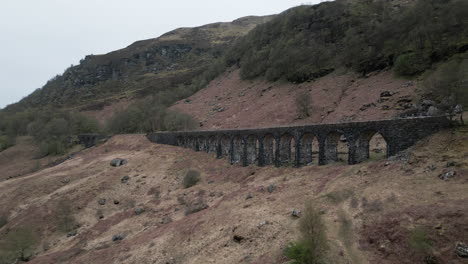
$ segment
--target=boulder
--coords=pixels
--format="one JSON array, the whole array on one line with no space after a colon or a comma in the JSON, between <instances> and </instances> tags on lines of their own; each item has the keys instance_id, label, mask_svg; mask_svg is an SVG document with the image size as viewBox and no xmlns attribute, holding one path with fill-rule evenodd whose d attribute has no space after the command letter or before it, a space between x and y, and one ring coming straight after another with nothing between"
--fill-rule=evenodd
<instances>
[{"instance_id":1,"label":"boulder","mask_svg":"<svg viewBox=\"0 0 468 264\"><path fill-rule=\"evenodd\" d=\"M106 199L102 198L103 199L99 199L98 202L99 205L105 205L106 201Z\"/></svg>"},{"instance_id":2,"label":"boulder","mask_svg":"<svg viewBox=\"0 0 468 264\"><path fill-rule=\"evenodd\" d=\"M143 213L144 211L145 213L145 209L140 207L139 208L135 208L134 212L135 212L136 215L139 215Z\"/></svg>"},{"instance_id":3,"label":"boulder","mask_svg":"<svg viewBox=\"0 0 468 264\"><path fill-rule=\"evenodd\" d=\"M300 210L292 210L291 215L293 217L297 218L301 217L302 213Z\"/></svg>"},{"instance_id":4,"label":"boulder","mask_svg":"<svg viewBox=\"0 0 468 264\"><path fill-rule=\"evenodd\" d=\"M110 163L111 166L116 167L117 167L127 164L127 160L126 159L116 158L118 159L113 159Z\"/></svg>"},{"instance_id":5,"label":"boulder","mask_svg":"<svg viewBox=\"0 0 468 264\"><path fill-rule=\"evenodd\" d=\"M112 241L116 242L114 241L120 241L124 239L124 235L122 234L115 234L117 235L113 235L112 240Z\"/></svg>"},{"instance_id":6,"label":"boulder","mask_svg":"<svg viewBox=\"0 0 468 264\"><path fill-rule=\"evenodd\" d=\"M455 249L456 254L460 257L463 258L468 258L468 246L466 244L462 243L457 243Z\"/></svg>"},{"instance_id":7,"label":"boulder","mask_svg":"<svg viewBox=\"0 0 468 264\"><path fill-rule=\"evenodd\" d=\"M121 178L121 183L127 183L129 181L130 177L129 176L125 176Z\"/></svg>"},{"instance_id":8,"label":"boulder","mask_svg":"<svg viewBox=\"0 0 468 264\"><path fill-rule=\"evenodd\" d=\"M436 107L435 106L431 106L428 108L427 115L430 116L437 116L443 114L443 112Z\"/></svg>"},{"instance_id":9,"label":"boulder","mask_svg":"<svg viewBox=\"0 0 468 264\"><path fill-rule=\"evenodd\" d=\"M381 93L380 96L381 97L390 97L394 95L394 92L390 91L385 91Z\"/></svg>"},{"instance_id":10,"label":"boulder","mask_svg":"<svg viewBox=\"0 0 468 264\"><path fill-rule=\"evenodd\" d=\"M444 180L444 181L449 179L455 177L456 173L454 170L450 170L446 172L441 174L438 177L443 180Z\"/></svg>"},{"instance_id":11,"label":"boulder","mask_svg":"<svg viewBox=\"0 0 468 264\"><path fill-rule=\"evenodd\" d=\"M276 189L276 185L274 184L272 184L267 187L267 191L270 193L274 192Z\"/></svg>"}]
</instances>

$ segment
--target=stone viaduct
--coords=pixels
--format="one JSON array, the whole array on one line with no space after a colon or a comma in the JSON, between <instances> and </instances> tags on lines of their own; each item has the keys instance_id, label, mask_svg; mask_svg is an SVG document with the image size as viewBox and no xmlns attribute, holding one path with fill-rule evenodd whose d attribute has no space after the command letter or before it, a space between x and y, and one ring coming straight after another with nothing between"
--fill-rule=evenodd
<instances>
[{"instance_id":1,"label":"stone viaduct","mask_svg":"<svg viewBox=\"0 0 468 264\"><path fill-rule=\"evenodd\" d=\"M288 126L271 128L201 131L161 132L149 133L147 136L150 141L157 143L183 147L216 154L217 158L227 157L231 164L239 164L246 166L253 164L264 166L272 164L276 166L283 166L287 165L300 166L312 163L314 154L318 152L318 165L324 165L338 160L338 145L340 141L346 142L348 157L348 164L356 164L369 158L369 143L372 137L378 133L384 138L387 144L387 150L386 157L391 156L413 145L419 140L451 125L451 121L445 116L372 121L298 126Z\"/></svg>"}]
</instances>

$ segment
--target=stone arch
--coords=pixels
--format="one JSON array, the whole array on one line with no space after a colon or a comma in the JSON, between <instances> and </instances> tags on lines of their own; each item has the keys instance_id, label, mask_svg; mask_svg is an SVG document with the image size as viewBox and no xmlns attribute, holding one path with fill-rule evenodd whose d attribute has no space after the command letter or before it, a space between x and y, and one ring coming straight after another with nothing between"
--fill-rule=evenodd
<instances>
[{"instance_id":1,"label":"stone arch","mask_svg":"<svg viewBox=\"0 0 468 264\"><path fill-rule=\"evenodd\" d=\"M187 148L189 148L193 150L197 150L197 145L196 138L191 136L187 138L187 140L186 144Z\"/></svg>"},{"instance_id":2,"label":"stone arch","mask_svg":"<svg viewBox=\"0 0 468 264\"><path fill-rule=\"evenodd\" d=\"M230 156L231 145L231 141L229 136L225 135L222 135L219 142L218 152L218 156L219 158L228 157Z\"/></svg>"},{"instance_id":3,"label":"stone arch","mask_svg":"<svg viewBox=\"0 0 468 264\"><path fill-rule=\"evenodd\" d=\"M317 146L318 142L316 136L311 133L306 133L300 138L298 146L299 150L299 159L298 164L301 165L305 165L310 164L313 162L314 158L314 148L315 147ZM317 143L314 147L314 142L314 141Z\"/></svg>"},{"instance_id":4,"label":"stone arch","mask_svg":"<svg viewBox=\"0 0 468 264\"><path fill-rule=\"evenodd\" d=\"M207 152L210 153L217 153L218 142L217 141L216 137L213 135L209 137L208 140Z\"/></svg>"},{"instance_id":5,"label":"stone arch","mask_svg":"<svg viewBox=\"0 0 468 264\"><path fill-rule=\"evenodd\" d=\"M276 147L277 149L276 141L275 137L271 134L266 134L263 138L263 165L270 165L275 163L276 159Z\"/></svg>"},{"instance_id":6,"label":"stone arch","mask_svg":"<svg viewBox=\"0 0 468 264\"><path fill-rule=\"evenodd\" d=\"M348 157L349 149L347 144L347 140L343 132L339 131L333 131L328 134L325 140L324 148L325 158L325 164L333 162L339 162L348 161Z\"/></svg>"},{"instance_id":7,"label":"stone arch","mask_svg":"<svg viewBox=\"0 0 468 264\"><path fill-rule=\"evenodd\" d=\"M197 139L197 151L205 151L206 153L207 149L207 138L203 136L198 136Z\"/></svg>"},{"instance_id":8,"label":"stone arch","mask_svg":"<svg viewBox=\"0 0 468 264\"><path fill-rule=\"evenodd\" d=\"M370 159L374 160L388 157L388 146L387 141L384 136L380 132L373 130L368 130L359 134L358 139L356 143L356 148L355 159L357 163Z\"/></svg>"},{"instance_id":9,"label":"stone arch","mask_svg":"<svg viewBox=\"0 0 468 264\"><path fill-rule=\"evenodd\" d=\"M279 164L282 165L290 165L294 161L294 157L293 153L295 152L295 148L294 144L295 142L293 136L287 133L286 133L281 136L279 144Z\"/></svg>"},{"instance_id":10,"label":"stone arch","mask_svg":"<svg viewBox=\"0 0 468 264\"><path fill-rule=\"evenodd\" d=\"M257 136L253 135L249 135L246 140L245 145L246 143L246 163L245 165L255 164L257 162L258 158L258 141Z\"/></svg>"},{"instance_id":11,"label":"stone arch","mask_svg":"<svg viewBox=\"0 0 468 264\"><path fill-rule=\"evenodd\" d=\"M240 136L234 136L233 140L232 140L231 159L230 157L231 163L231 164L235 164L243 162L244 158L244 147L245 143L243 138Z\"/></svg>"},{"instance_id":12,"label":"stone arch","mask_svg":"<svg viewBox=\"0 0 468 264\"><path fill-rule=\"evenodd\" d=\"M178 136L177 139L177 146L181 146L184 147L185 145L185 138L182 136Z\"/></svg>"}]
</instances>

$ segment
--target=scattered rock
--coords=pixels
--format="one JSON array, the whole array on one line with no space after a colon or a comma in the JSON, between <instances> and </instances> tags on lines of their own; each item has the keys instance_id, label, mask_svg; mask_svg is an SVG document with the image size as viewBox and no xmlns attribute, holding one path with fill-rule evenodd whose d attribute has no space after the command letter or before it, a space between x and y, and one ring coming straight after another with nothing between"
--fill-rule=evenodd
<instances>
[{"instance_id":1,"label":"scattered rock","mask_svg":"<svg viewBox=\"0 0 468 264\"><path fill-rule=\"evenodd\" d=\"M407 87L414 86L414 82L413 81L409 81L407 82L402 86Z\"/></svg>"},{"instance_id":2,"label":"scattered rock","mask_svg":"<svg viewBox=\"0 0 468 264\"><path fill-rule=\"evenodd\" d=\"M116 158L118 159L113 159L110 163L111 166L116 167L122 166L126 164L127 164L127 160L126 159Z\"/></svg>"},{"instance_id":3,"label":"scattered rock","mask_svg":"<svg viewBox=\"0 0 468 264\"><path fill-rule=\"evenodd\" d=\"M434 171L438 168L434 165L432 164L428 166L425 170L427 172Z\"/></svg>"},{"instance_id":4,"label":"scattered rock","mask_svg":"<svg viewBox=\"0 0 468 264\"><path fill-rule=\"evenodd\" d=\"M269 221L263 221L257 225L257 228L261 228L261 227L269 224Z\"/></svg>"},{"instance_id":5,"label":"scattered rock","mask_svg":"<svg viewBox=\"0 0 468 264\"><path fill-rule=\"evenodd\" d=\"M246 200L254 198L253 197L253 195L252 194L248 194L246 197Z\"/></svg>"},{"instance_id":6,"label":"scattered rock","mask_svg":"<svg viewBox=\"0 0 468 264\"><path fill-rule=\"evenodd\" d=\"M446 167L447 168L451 167L455 167L456 166L456 162L452 161L448 161L450 162L447 162Z\"/></svg>"},{"instance_id":7,"label":"scattered rock","mask_svg":"<svg viewBox=\"0 0 468 264\"><path fill-rule=\"evenodd\" d=\"M226 108L224 107L219 106L215 106L212 110L215 112L222 112L226 110Z\"/></svg>"},{"instance_id":8,"label":"scattered rock","mask_svg":"<svg viewBox=\"0 0 468 264\"><path fill-rule=\"evenodd\" d=\"M440 179L444 180L444 181L449 179L455 177L456 173L454 170L450 170L450 171L443 173L438 176Z\"/></svg>"},{"instance_id":9,"label":"scattered rock","mask_svg":"<svg viewBox=\"0 0 468 264\"><path fill-rule=\"evenodd\" d=\"M391 91L385 91L381 93L380 96L381 97L390 97L394 95L395 93Z\"/></svg>"},{"instance_id":10,"label":"scattered rock","mask_svg":"<svg viewBox=\"0 0 468 264\"><path fill-rule=\"evenodd\" d=\"M173 221L171 217L167 216L163 218L160 222L160 224L167 224L172 222Z\"/></svg>"},{"instance_id":11,"label":"scattered rock","mask_svg":"<svg viewBox=\"0 0 468 264\"><path fill-rule=\"evenodd\" d=\"M122 234L115 234L117 235L113 235L112 240L112 241L116 242L114 241L120 241L124 239L124 235Z\"/></svg>"},{"instance_id":12,"label":"scattered rock","mask_svg":"<svg viewBox=\"0 0 468 264\"><path fill-rule=\"evenodd\" d=\"M468 258L468 246L465 244L460 242L456 244L455 250L457 255L462 258Z\"/></svg>"},{"instance_id":13,"label":"scattered rock","mask_svg":"<svg viewBox=\"0 0 468 264\"><path fill-rule=\"evenodd\" d=\"M292 210L291 215L292 217L296 217L297 218L301 217L302 213L300 210Z\"/></svg>"},{"instance_id":14,"label":"scattered rock","mask_svg":"<svg viewBox=\"0 0 468 264\"><path fill-rule=\"evenodd\" d=\"M274 184L272 184L267 187L267 191L270 193L274 192L276 189L276 185Z\"/></svg>"},{"instance_id":15,"label":"scattered rock","mask_svg":"<svg viewBox=\"0 0 468 264\"><path fill-rule=\"evenodd\" d=\"M140 207L139 208L135 208L134 212L135 212L136 215L139 215L143 213L144 211L145 213L145 209Z\"/></svg>"},{"instance_id":16,"label":"scattered rock","mask_svg":"<svg viewBox=\"0 0 468 264\"><path fill-rule=\"evenodd\" d=\"M234 242L239 243L241 243L244 239L245 241L245 238L239 235L234 235L233 238Z\"/></svg>"},{"instance_id":17,"label":"scattered rock","mask_svg":"<svg viewBox=\"0 0 468 264\"><path fill-rule=\"evenodd\" d=\"M430 116L437 116L443 114L443 112L436 107L435 106L431 106L428 108L427 115Z\"/></svg>"},{"instance_id":18,"label":"scattered rock","mask_svg":"<svg viewBox=\"0 0 468 264\"><path fill-rule=\"evenodd\" d=\"M72 231L67 234L67 237L72 237L77 235L77 231L75 230Z\"/></svg>"},{"instance_id":19,"label":"scattered rock","mask_svg":"<svg viewBox=\"0 0 468 264\"><path fill-rule=\"evenodd\" d=\"M439 263L435 257L430 255L426 256L424 258L424 263L427 264L437 264Z\"/></svg>"},{"instance_id":20,"label":"scattered rock","mask_svg":"<svg viewBox=\"0 0 468 264\"><path fill-rule=\"evenodd\" d=\"M121 178L121 183L127 183L129 181L130 177L129 176L125 176Z\"/></svg>"},{"instance_id":21,"label":"scattered rock","mask_svg":"<svg viewBox=\"0 0 468 264\"><path fill-rule=\"evenodd\" d=\"M99 205L105 205L106 201L106 199L102 198L103 199L99 199L98 202Z\"/></svg>"},{"instance_id":22,"label":"scattered rock","mask_svg":"<svg viewBox=\"0 0 468 264\"><path fill-rule=\"evenodd\" d=\"M70 179L68 178L64 179L61 181L63 184L68 184L70 181Z\"/></svg>"},{"instance_id":23,"label":"scattered rock","mask_svg":"<svg viewBox=\"0 0 468 264\"><path fill-rule=\"evenodd\" d=\"M376 106L375 103L369 103L371 104L366 104L362 106L361 105L360 111L364 111L369 108L371 107L375 107Z\"/></svg>"}]
</instances>

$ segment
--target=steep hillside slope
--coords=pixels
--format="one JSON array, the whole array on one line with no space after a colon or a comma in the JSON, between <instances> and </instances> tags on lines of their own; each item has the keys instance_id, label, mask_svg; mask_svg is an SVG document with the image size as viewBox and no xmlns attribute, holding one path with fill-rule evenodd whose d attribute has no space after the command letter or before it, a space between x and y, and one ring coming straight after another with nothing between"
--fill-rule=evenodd
<instances>
[{"instance_id":1,"label":"steep hillside slope","mask_svg":"<svg viewBox=\"0 0 468 264\"><path fill-rule=\"evenodd\" d=\"M80 64L69 68L62 75L58 75L47 83L44 87L36 91L16 104L6 107L6 111L17 111L27 108L48 105L67 107L80 107L80 109L99 109L120 99L138 97L163 91L169 89L174 89L181 85L191 84L193 78L204 72L217 58L221 57L229 44L238 37L243 36L257 25L270 20L272 16L264 17L244 17L229 23L216 23L194 28L181 28L167 33L158 38L139 41L126 48L102 55L90 55L83 59Z\"/></svg>"},{"instance_id":2,"label":"steep hillside slope","mask_svg":"<svg viewBox=\"0 0 468 264\"><path fill-rule=\"evenodd\" d=\"M296 84L281 81L273 83L261 80L246 81L240 78L239 70L233 70L216 79L205 88L185 100L178 101L172 108L190 114L198 120L202 125L201 129L266 127L270 126L294 124L326 123L394 118L410 109L414 109L419 102L417 90L417 82L394 78L391 70L377 73L367 78L361 78L356 74L351 73L341 74L334 73L314 81ZM311 98L309 117L300 118L300 113L296 101L298 96ZM381 97L384 92L391 96Z\"/></svg>"},{"instance_id":3,"label":"steep hillside slope","mask_svg":"<svg viewBox=\"0 0 468 264\"><path fill-rule=\"evenodd\" d=\"M468 194L466 186L468 182L468 131L443 131L426 140L405 154L390 160L375 161L351 166L336 164L328 166L309 166L298 169L250 166L246 168L231 166L224 160L217 160L211 155L175 147L150 144L144 136L116 136L104 145L87 150L58 166L37 172L25 177L0 182L0 216L7 216L8 223L0 229L0 244L5 243L9 233L21 228L29 228L37 238L31 263L265 263L286 263L281 250L297 238L297 219L289 215L293 209L302 210L306 200L311 200L323 213L331 246L331 255L336 263L419 263L429 255L443 263L465 263L454 254L455 243L468 237L468 231L464 225L468 219ZM432 241L430 251L425 253L412 246L411 234L416 227L424 228ZM182 178L188 169L200 170L202 181L194 187L183 189ZM128 164L115 168L109 165L110 160L118 157L128 159ZM455 177L445 181L438 178L439 173L455 170ZM71 225L70 229L63 230L63 224Z\"/></svg>"}]
</instances>

